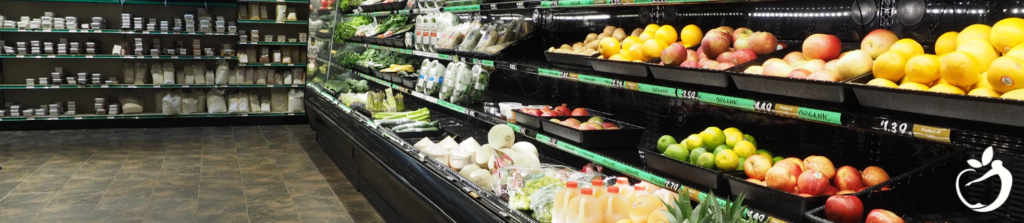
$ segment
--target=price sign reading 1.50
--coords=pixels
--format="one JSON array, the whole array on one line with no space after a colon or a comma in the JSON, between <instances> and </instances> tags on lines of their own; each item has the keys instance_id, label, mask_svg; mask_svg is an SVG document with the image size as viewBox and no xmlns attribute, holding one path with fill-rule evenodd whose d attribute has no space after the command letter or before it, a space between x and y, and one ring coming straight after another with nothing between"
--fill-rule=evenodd
<instances>
[{"instance_id":1,"label":"price sign reading 1.50","mask_svg":"<svg viewBox=\"0 0 1024 223\"><path fill-rule=\"evenodd\" d=\"M896 134L911 136L913 135L912 125L908 123L890 120L882 120L879 127L884 131Z\"/></svg>"}]
</instances>

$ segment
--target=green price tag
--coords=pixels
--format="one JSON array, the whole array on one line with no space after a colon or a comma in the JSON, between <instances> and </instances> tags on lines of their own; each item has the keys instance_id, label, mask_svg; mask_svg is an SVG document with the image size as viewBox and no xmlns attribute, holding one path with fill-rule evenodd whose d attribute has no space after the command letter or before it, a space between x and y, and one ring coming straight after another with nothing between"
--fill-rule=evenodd
<instances>
[{"instance_id":1,"label":"green price tag","mask_svg":"<svg viewBox=\"0 0 1024 223\"><path fill-rule=\"evenodd\" d=\"M798 111L798 114L801 119L805 119L834 124L838 125L842 125L841 120L841 113L834 112L800 107Z\"/></svg>"},{"instance_id":2,"label":"green price tag","mask_svg":"<svg viewBox=\"0 0 1024 223\"><path fill-rule=\"evenodd\" d=\"M639 83L637 87L638 87L638 91L660 95L671 97L676 97L677 95L677 89L673 88L659 86L646 84L642 83Z\"/></svg>"},{"instance_id":3,"label":"green price tag","mask_svg":"<svg viewBox=\"0 0 1024 223\"><path fill-rule=\"evenodd\" d=\"M461 113L466 113L466 108L453 104L450 103L442 100L438 100L437 103L438 104L444 107L446 107L455 111L457 111Z\"/></svg>"},{"instance_id":4,"label":"green price tag","mask_svg":"<svg viewBox=\"0 0 1024 223\"><path fill-rule=\"evenodd\" d=\"M437 57L441 59L450 60L451 60L452 57L450 55L442 54L437 54Z\"/></svg>"},{"instance_id":5,"label":"green price tag","mask_svg":"<svg viewBox=\"0 0 1024 223\"><path fill-rule=\"evenodd\" d=\"M558 3L553 3L553 1L542 1L540 7L543 8L551 8L553 4L557 4Z\"/></svg>"},{"instance_id":6,"label":"green price tag","mask_svg":"<svg viewBox=\"0 0 1024 223\"><path fill-rule=\"evenodd\" d=\"M698 95L699 100L703 102L727 106L737 108L749 110L754 110L754 100L726 96L701 92Z\"/></svg>"},{"instance_id":7,"label":"green price tag","mask_svg":"<svg viewBox=\"0 0 1024 223\"><path fill-rule=\"evenodd\" d=\"M444 8L444 11L449 12L469 11L479 11L480 9L480 5L469 5L465 6L461 6L449 7Z\"/></svg>"},{"instance_id":8,"label":"green price tag","mask_svg":"<svg viewBox=\"0 0 1024 223\"><path fill-rule=\"evenodd\" d=\"M558 1L558 6L564 7L583 6L590 6L594 4L592 0L565 0L561 1Z\"/></svg>"},{"instance_id":9,"label":"green price tag","mask_svg":"<svg viewBox=\"0 0 1024 223\"><path fill-rule=\"evenodd\" d=\"M538 141L543 142L550 142L552 139L550 137L538 133L535 137Z\"/></svg>"},{"instance_id":10,"label":"green price tag","mask_svg":"<svg viewBox=\"0 0 1024 223\"><path fill-rule=\"evenodd\" d=\"M650 4L654 2L651 0L634 0L633 4Z\"/></svg>"},{"instance_id":11,"label":"green price tag","mask_svg":"<svg viewBox=\"0 0 1024 223\"><path fill-rule=\"evenodd\" d=\"M521 133L525 133L525 129L515 124L510 123L506 123L506 125L510 127L516 132Z\"/></svg>"},{"instance_id":12,"label":"green price tag","mask_svg":"<svg viewBox=\"0 0 1024 223\"><path fill-rule=\"evenodd\" d=\"M485 66L495 67L494 66L494 62L489 60L487 60L473 59L474 63L481 64Z\"/></svg>"},{"instance_id":13,"label":"green price tag","mask_svg":"<svg viewBox=\"0 0 1024 223\"><path fill-rule=\"evenodd\" d=\"M610 87L614 86L614 80L609 78L600 77L587 75L580 74L577 78L582 82L596 84Z\"/></svg>"},{"instance_id":14,"label":"green price tag","mask_svg":"<svg viewBox=\"0 0 1024 223\"><path fill-rule=\"evenodd\" d=\"M558 78L560 77L561 73L560 71L547 69L542 68L538 68L538 74L543 76L547 76L551 77Z\"/></svg>"}]
</instances>

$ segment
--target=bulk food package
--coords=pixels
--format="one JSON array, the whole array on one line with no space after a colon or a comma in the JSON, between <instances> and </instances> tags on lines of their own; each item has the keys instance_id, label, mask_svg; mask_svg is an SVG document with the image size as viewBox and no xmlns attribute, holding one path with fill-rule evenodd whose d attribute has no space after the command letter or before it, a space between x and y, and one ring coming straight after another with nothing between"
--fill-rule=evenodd
<instances>
[{"instance_id":1,"label":"bulk food package","mask_svg":"<svg viewBox=\"0 0 1024 223\"><path fill-rule=\"evenodd\" d=\"M419 77L416 87L416 91L429 95L437 93L439 99L458 104L474 104L482 101L484 93L489 85L489 81L490 75L489 71L479 64L471 66L462 62L452 62L447 67L435 60L424 60L423 66L420 70Z\"/></svg>"}]
</instances>

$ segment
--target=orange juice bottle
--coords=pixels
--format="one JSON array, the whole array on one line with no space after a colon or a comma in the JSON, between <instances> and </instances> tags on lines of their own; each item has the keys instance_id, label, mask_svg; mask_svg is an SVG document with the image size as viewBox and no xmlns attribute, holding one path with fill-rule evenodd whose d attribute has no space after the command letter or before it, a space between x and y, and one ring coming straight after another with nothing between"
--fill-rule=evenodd
<instances>
[{"instance_id":1,"label":"orange juice bottle","mask_svg":"<svg viewBox=\"0 0 1024 223\"><path fill-rule=\"evenodd\" d=\"M606 189L605 189L603 180L601 179L593 179L591 188L593 188L594 194L593 192L594 197L599 198L606 193Z\"/></svg>"},{"instance_id":2,"label":"orange juice bottle","mask_svg":"<svg viewBox=\"0 0 1024 223\"><path fill-rule=\"evenodd\" d=\"M597 198L593 196L593 188L582 188L579 196L578 196L571 201L566 214L566 223L604 223L604 217L600 203Z\"/></svg>"},{"instance_id":3,"label":"orange juice bottle","mask_svg":"<svg viewBox=\"0 0 1024 223\"><path fill-rule=\"evenodd\" d=\"M621 220L628 220L630 215L629 214L630 204L627 204L628 200L619 193L620 191L619 187L615 186L609 186L606 194L600 198L602 202L601 206L603 213L605 223L615 223Z\"/></svg>"},{"instance_id":4,"label":"orange juice bottle","mask_svg":"<svg viewBox=\"0 0 1024 223\"><path fill-rule=\"evenodd\" d=\"M631 197L633 194L633 188L629 183L628 178L624 177L617 177L616 184L615 184L619 189L619 194L623 196L624 198L627 197Z\"/></svg>"},{"instance_id":5,"label":"orange juice bottle","mask_svg":"<svg viewBox=\"0 0 1024 223\"><path fill-rule=\"evenodd\" d=\"M580 194L580 190L578 188L578 183L574 181L566 181L566 187L556 192L555 199L553 206L552 217L552 223L565 223L565 216L568 205L572 200Z\"/></svg>"},{"instance_id":6,"label":"orange juice bottle","mask_svg":"<svg viewBox=\"0 0 1024 223\"><path fill-rule=\"evenodd\" d=\"M645 194L650 195L650 194L646 192L646 186L642 184L635 184L634 187L633 193L628 195L629 196L625 196L628 202L628 204L632 205L636 200L635 198L640 195Z\"/></svg>"}]
</instances>

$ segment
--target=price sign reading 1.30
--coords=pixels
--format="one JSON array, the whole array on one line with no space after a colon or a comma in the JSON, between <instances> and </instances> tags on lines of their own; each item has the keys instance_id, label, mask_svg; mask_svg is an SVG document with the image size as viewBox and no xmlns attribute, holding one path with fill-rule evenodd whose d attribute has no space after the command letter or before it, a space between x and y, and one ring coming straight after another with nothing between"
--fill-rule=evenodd
<instances>
[{"instance_id":1,"label":"price sign reading 1.30","mask_svg":"<svg viewBox=\"0 0 1024 223\"><path fill-rule=\"evenodd\" d=\"M913 124L892 120L884 119L879 122L878 130L879 129L890 133L908 136L913 136Z\"/></svg>"}]
</instances>

